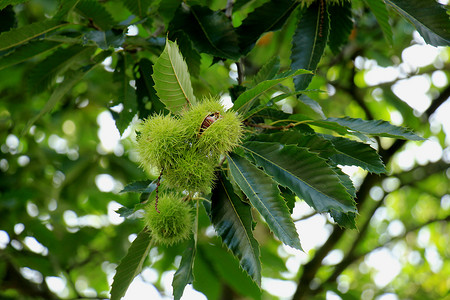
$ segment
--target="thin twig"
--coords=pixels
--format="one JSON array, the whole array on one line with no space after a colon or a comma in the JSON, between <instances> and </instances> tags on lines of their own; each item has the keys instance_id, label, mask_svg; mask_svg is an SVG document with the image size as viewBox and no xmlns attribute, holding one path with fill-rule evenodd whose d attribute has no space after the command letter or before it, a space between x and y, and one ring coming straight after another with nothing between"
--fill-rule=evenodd
<instances>
[{"instance_id":1,"label":"thin twig","mask_svg":"<svg viewBox=\"0 0 450 300\"><path fill-rule=\"evenodd\" d=\"M164 168L162 168L160 172L160 174L158 178L157 179L156 187L155 192L156 192L155 201L155 210L158 212L156 213L160 213L160 211L158 209L159 192L159 189L160 183L163 173Z\"/></svg>"}]
</instances>

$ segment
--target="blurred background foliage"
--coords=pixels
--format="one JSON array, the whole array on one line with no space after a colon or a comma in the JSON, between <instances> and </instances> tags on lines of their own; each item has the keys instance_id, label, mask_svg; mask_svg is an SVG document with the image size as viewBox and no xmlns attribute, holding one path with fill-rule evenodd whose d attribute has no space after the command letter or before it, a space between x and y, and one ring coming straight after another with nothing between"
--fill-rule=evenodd
<instances>
[{"instance_id":1,"label":"blurred background foliage","mask_svg":"<svg viewBox=\"0 0 450 300\"><path fill-rule=\"evenodd\" d=\"M411 25L390 11L393 42L388 44L377 22L362 1L352 1L355 26L346 45L335 55L327 48L309 88L325 91L307 94L321 105L325 114L330 117L348 116L366 119L382 119L410 128L427 139L423 142L405 142L381 137L376 143L390 173L384 175L368 174L357 169L347 169L359 188L357 201L360 213L357 219L358 230L343 230L336 226L325 216L315 214L298 200L293 214L305 252L293 251L274 239L266 226L256 225L255 235L260 244L263 269L262 297L255 285L238 267L238 263L223 247L211 228L205 212L200 215L200 234L194 273L196 280L193 287L211 299L450 299L450 194L450 102L450 48L427 46ZM139 202L139 194L119 193L127 183L149 177L137 165L132 126L126 130L128 122L118 126L123 133L120 138L112 117L117 108L117 74L121 59L126 67L121 70L134 84L143 76L149 76L145 65L137 71L137 62L145 58L154 62L162 50L166 31L178 1L155 1L150 7L161 5L158 15L152 15L131 26L135 12L120 1L99 1L127 34L125 43L115 49L113 40L108 41L111 52L56 103L49 113L43 115L24 133L28 123L45 107L55 85L65 78L56 76L53 82L46 82L46 73L39 73L42 63L55 49L13 66L0 68L0 299L58 299L107 298L116 265L126 253L130 243L143 226L138 218L121 219L114 210ZM219 95L228 100L238 90L237 67L231 60L217 61L210 55L198 54L189 65L196 97ZM289 69L291 38L295 29L295 19L290 17L281 30L263 35L249 54L240 61L244 76L243 85L249 84L258 70L274 56L279 57L282 70ZM154 247L138 280L145 282L151 291L141 295L171 296L170 282L183 250L183 244L168 248ZM42 21L58 12L59 3L53 0L35 0L2 9L0 31ZM59 41L79 37L82 28L91 22L79 14L73 14L64 36L53 37ZM284 111L321 117L315 110L292 97L278 103ZM264 1L235 1L240 10L232 15L233 26L238 26L245 16ZM144 118L156 109L143 100L138 117ZM213 10L226 8L227 1L213 0L203 2ZM188 290L186 298L201 299L202 295ZM82 57L75 59L74 65L81 63Z\"/></svg>"}]
</instances>

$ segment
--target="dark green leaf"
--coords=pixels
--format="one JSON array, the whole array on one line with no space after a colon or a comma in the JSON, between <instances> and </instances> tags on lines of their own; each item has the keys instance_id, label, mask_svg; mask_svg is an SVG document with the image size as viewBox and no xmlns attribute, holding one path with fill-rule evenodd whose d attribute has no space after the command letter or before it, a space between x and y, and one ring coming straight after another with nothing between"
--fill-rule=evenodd
<instances>
[{"instance_id":1,"label":"dark green leaf","mask_svg":"<svg viewBox=\"0 0 450 300\"><path fill-rule=\"evenodd\" d=\"M287 79L297 75L310 73L310 71L299 69L301 70L290 71L282 73L276 76L275 79L263 81L254 87L242 93L234 103L233 109L243 114L249 110L253 104L256 99L269 90L278 84Z\"/></svg>"},{"instance_id":2,"label":"dark green leaf","mask_svg":"<svg viewBox=\"0 0 450 300\"><path fill-rule=\"evenodd\" d=\"M324 113L323 112L321 105L316 101L304 94L302 94L301 96L300 94L299 100L309 107L321 117L324 119L326 118Z\"/></svg>"},{"instance_id":3,"label":"dark green leaf","mask_svg":"<svg viewBox=\"0 0 450 300\"><path fill-rule=\"evenodd\" d=\"M131 208L123 206L124 207L121 207L115 211L121 217L126 218L130 216L137 211L141 209L144 209L146 205L147 207L147 202L143 203L138 203Z\"/></svg>"},{"instance_id":4,"label":"dark green leaf","mask_svg":"<svg viewBox=\"0 0 450 300\"><path fill-rule=\"evenodd\" d=\"M116 273L111 288L111 300L120 300L125 294L129 286L135 277L140 273L143 264L148 255L150 249L152 244L152 239L150 234L144 228L138 235L131 245L126 256L122 260L116 269Z\"/></svg>"},{"instance_id":5,"label":"dark green leaf","mask_svg":"<svg viewBox=\"0 0 450 300\"><path fill-rule=\"evenodd\" d=\"M391 46L393 42L392 37L392 32L391 27L389 23L389 18L385 3L381 0L365 0L373 14L374 14L378 22L387 41Z\"/></svg>"},{"instance_id":6,"label":"dark green leaf","mask_svg":"<svg viewBox=\"0 0 450 300\"><path fill-rule=\"evenodd\" d=\"M117 48L121 47L125 40L125 33L121 30L116 30L98 31L94 30L86 33L83 37L83 42L93 41L97 44L99 48L105 50L111 47Z\"/></svg>"},{"instance_id":7,"label":"dark green leaf","mask_svg":"<svg viewBox=\"0 0 450 300\"><path fill-rule=\"evenodd\" d=\"M352 198L348 193L336 174L324 159L306 149L291 145L283 145L278 143L248 142L242 146L252 157L255 161L257 165L263 167L266 173L273 177L279 184L289 188L318 212L326 212L332 209L345 212L356 212L355 204Z\"/></svg>"},{"instance_id":8,"label":"dark green leaf","mask_svg":"<svg viewBox=\"0 0 450 300\"><path fill-rule=\"evenodd\" d=\"M351 32L354 26L352 18L351 1L344 1L341 3L331 3L328 8L329 13L330 17L330 33L329 37L328 44L333 53L336 54L340 51L341 46L346 43Z\"/></svg>"},{"instance_id":9,"label":"dark green leaf","mask_svg":"<svg viewBox=\"0 0 450 300\"><path fill-rule=\"evenodd\" d=\"M4 9L6 6L11 5L15 5L21 3L29 1L27 0L2 0L0 3L0 10Z\"/></svg>"},{"instance_id":10,"label":"dark green leaf","mask_svg":"<svg viewBox=\"0 0 450 300\"><path fill-rule=\"evenodd\" d=\"M226 17L224 13L220 11L213 11L206 7L200 6L195 6L189 7L185 5L181 5L178 9L169 27L169 32L180 30L185 32L192 41L195 47L201 52L207 53L217 57L236 60L240 57L237 36L230 20Z\"/></svg>"},{"instance_id":11,"label":"dark green leaf","mask_svg":"<svg viewBox=\"0 0 450 300\"><path fill-rule=\"evenodd\" d=\"M126 69L129 63L128 64L128 60L132 59L129 56L121 54L117 63L114 73L114 81L117 82L117 97L113 103L113 105L117 105L122 104L123 107L121 111L118 113L113 110L111 110L114 119L115 119L116 125L121 135L129 125L132 119L137 112L137 106L136 95L135 90L131 86L129 82L130 80L126 73Z\"/></svg>"},{"instance_id":12,"label":"dark green leaf","mask_svg":"<svg viewBox=\"0 0 450 300\"><path fill-rule=\"evenodd\" d=\"M269 176L249 162L248 160L238 155L232 153L227 157L231 174L233 178L249 199L252 204L264 218L269 227L280 240L287 245L300 250L301 248L299 237L287 206L284 200L280 195L280 191L277 184Z\"/></svg>"},{"instance_id":13,"label":"dark green leaf","mask_svg":"<svg viewBox=\"0 0 450 300\"><path fill-rule=\"evenodd\" d=\"M154 82L152 77L153 69L153 64L149 59L144 58L140 60L134 73L136 82L136 91L138 107L138 113L140 118L145 118L154 113L158 114L162 113L166 114L168 112L163 103L159 99L156 95L156 91L154 88ZM151 107L149 108L145 105L150 101Z\"/></svg>"},{"instance_id":14,"label":"dark green leaf","mask_svg":"<svg viewBox=\"0 0 450 300\"><path fill-rule=\"evenodd\" d=\"M75 64L79 64L84 62L89 63L88 59L92 56L97 47L85 47L78 45L74 45L67 48L61 48L56 51L34 67L30 72L28 80L28 89L32 92L42 92L51 84L58 75L60 75Z\"/></svg>"},{"instance_id":15,"label":"dark green leaf","mask_svg":"<svg viewBox=\"0 0 450 300\"><path fill-rule=\"evenodd\" d=\"M196 254L196 240L193 235L187 246L187 247L183 253L179 268L174 275L173 282L172 281L174 299L176 300L180 299L187 284L192 284L194 279L193 270L195 254Z\"/></svg>"},{"instance_id":16,"label":"dark green leaf","mask_svg":"<svg viewBox=\"0 0 450 300\"><path fill-rule=\"evenodd\" d=\"M179 46L180 51L185 59L186 57L186 62L191 76L198 77L200 73L200 69L201 57L195 48L191 40L184 31L177 31L173 33L171 32L169 36L171 40L176 40Z\"/></svg>"},{"instance_id":17,"label":"dark green leaf","mask_svg":"<svg viewBox=\"0 0 450 300\"><path fill-rule=\"evenodd\" d=\"M190 77L186 63L180 53L177 44L169 40L167 40L164 50L154 65L152 77L155 83L155 89L160 99L172 113L179 113L183 108L196 103L196 99L193 93Z\"/></svg>"},{"instance_id":18,"label":"dark green leaf","mask_svg":"<svg viewBox=\"0 0 450 300\"><path fill-rule=\"evenodd\" d=\"M443 46L450 45L450 26L449 17L444 6L433 0L428 1L420 0L386 0L385 2L396 10L401 15L414 25L426 42L434 46Z\"/></svg>"},{"instance_id":19,"label":"dark green leaf","mask_svg":"<svg viewBox=\"0 0 450 300\"><path fill-rule=\"evenodd\" d=\"M415 134L406 128L393 125L386 121L380 120L364 120L357 118L343 117L345 118L329 118L323 121L337 123L350 129L361 133L375 136L388 137L402 139L417 140L415 141L423 140L423 138Z\"/></svg>"},{"instance_id":20,"label":"dark green leaf","mask_svg":"<svg viewBox=\"0 0 450 300\"><path fill-rule=\"evenodd\" d=\"M149 7L152 1L150 0L124 0L123 2L126 7L134 14L139 17L142 18L146 15Z\"/></svg>"},{"instance_id":21,"label":"dark green leaf","mask_svg":"<svg viewBox=\"0 0 450 300\"><path fill-rule=\"evenodd\" d=\"M47 41L43 40L38 40L36 41L32 41L15 49L15 51L7 55L0 58L0 70L22 62L32 58L48 51L53 50L62 44L58 42Z\"/></svg>"},{"instance_id":22,"label":"dark green leaf","mask_svg":"<svg viewBox=\"0 0 450 300\"><path fill-rule=\"evenodd\" d=\"M197 251L194 264L194 275L195 279L193 283L193 287L197 290L201 292L209 299L219 299L219 295L222 293L223 285L220 279L219 274L214 267L214 263L219 260L215 260L211 261L207 256L208 252L215 246L206 245L198 244ZM224 255L230 255L230 253L225 252ZM237 265L238 270L239 266L236 260L234 260Z\"/></svg>"},{"instance_id":23,"label":"dark green leaf","mask_svg":"<svg viewBox=\"0 0 450 300\"><path fill-rule=\"evenodd\" d=\"M112 17L106 9L96 0L80 0L76 6L76 10L98 29L105 31L111 28L115 23Z\"/></svg>"},{"instance_id":24,"label":"dark green leaf","mask_svg":"<svg viewBox=\"0 0 450 300\"><path fill-rule=\"evenodd\" d=\"M346 213L334 210L331 210L330 213L331 216L340 227L342 227L350 229L357 229L355 219L356 218L356 214L352 212Z\"/></svg>"},{"instance_id":25,"label":"dark green leaf","mask_svg":"<svg viewBox=\"0 0 450 300\"><path fill-rule=\"evenodd\" d=\"M353 165L358 166L370 172L378 174L386 172L384 165L380 157L377 153L375 149L366 144L340 137L326 136L333 144L337 152L337 153L331 156L332 162L333 160L336 164L347 165Z\"/></svg>"},{"instance_id":26,"label":"dark green leaf","mask_svg":"<svg viewBox=\"0 0 450 300\"><path fill-rule=\"evenodd\" d=\"M221 176L218 180L212 195L211 216L213 225L217 233L222 239L223 242L239 260L241 266L259 286L261 282L261 267L259 257L259 246L252 233L252 218L249 204L244 203L234 192L230 182Z\"/></svg>"},{"instance_id":27,"label":"dark green leaf","mask_svg":"<svg viewBox=\"0 0 450 300\"><path fill-rule=\"evenodd\" d=\"M262 34L269 31L275 31L280 29L294 10L299 5L300 1L282 0L272 0L257 8L244 19L241 25L236 30L239 36L239 44L243 55L248 53L253 47Z\"/></svg>"},{"instance_id":28,"label":"dark green leaf","mask_svg":"<svg viewBox=\"0 0 450 300\"><path fill-rule=\"evenodd\" d=\"M27 42L35 38L54 30L67 25L58 21L50 20L39 22L12 29L9 31L5 32L0 35L0 51L2 51L19 45Z\"/></svg>"},{"instance_id":29,"label":"dark green leaf","mask_svg":"<svg viewBox=\"0 0 450 300\"><path fill-rule=\"evenodd\" d=\"M326 1L316 1L307 8L302 15L299 21L292 41L291 66L292 70L303 69L315 71L320 60L324 52L328 39L330 24ZM297 76L294 81L296 91L304 90L308 87L313 75L307 75Z\"/></svg>"},{"instance_id":30,"label":"dark green leaf","mask_svg":"<svg viewBox=\"0 0 450 300\"><path fill-rule=\"evenodd\" d=\"M0 9L0 33L3 32L8 31L17 26L17 22L15 13L12 6L10 6L4 9Z\"/></svg>"},{"instance_id":31,"label":"dark green leaf","mask_svg":"<svg viewBox=\"0 0 450 300\"><path fill-rule=\"evenodd\" d=\"M125 186L123 190L120 191L120 193L130 192L141 193L149 193L153 192L156 188L156 181L146 180L144 181L136 181L129 184Z\"/></svg>"}]
</instances>

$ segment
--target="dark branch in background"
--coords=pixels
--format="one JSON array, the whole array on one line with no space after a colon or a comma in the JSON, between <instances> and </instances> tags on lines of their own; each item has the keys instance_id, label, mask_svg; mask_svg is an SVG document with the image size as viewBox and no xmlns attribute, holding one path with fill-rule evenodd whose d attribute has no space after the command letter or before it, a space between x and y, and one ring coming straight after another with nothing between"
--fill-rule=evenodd
<instances>
[{"instance_id":1,"label":"dark branch in background","mask_svg":"<svg viewBox=\"0 0 450 300\"><path fill-rule=\"evenodd\" d=\"M235 63L237 67L238 81L238 85L242 85L242 84L244 80L243 66L241 62L239 61Z\"/></svg>"},{"instance_id":2,"label":"dark branch in background","mask_svg":"<svg viewBox=\"0 0 450 300\"><path fill-rule=\"evenodd\" d=\"M325 257L336 245L344 234L345 230L341 229L336 225L334 225L333 230L330 236L323 246L319 248L313 258L308 263L303 266L303 271L298 282L297 288L292 300L308 299L311 295L319 292L319 289L312 290L310 286L318 271L322 265L322 261ZM376 183L380 181L382 177L375 174L368 174L365 178L357 193L356 197L358 202L358 209L360 210L369 198L368 196L371 188ZM450 85L444 89L436 99L435 98L429 108L424 112L422 121L427 122L429 117L450 97ZM386 166L388 164L394 155L407 142L404 140L397 140L391 147L385 150L381 148L380 153ZM362 228L354 244L348 251L346 257L350 257L355 250L357 244L365 234L370 223L366 223ZM332 274L332 276L337 278L337 274ZM369 217L367 222L370 222L370 215Z\"/></svg>"}]
</instances>

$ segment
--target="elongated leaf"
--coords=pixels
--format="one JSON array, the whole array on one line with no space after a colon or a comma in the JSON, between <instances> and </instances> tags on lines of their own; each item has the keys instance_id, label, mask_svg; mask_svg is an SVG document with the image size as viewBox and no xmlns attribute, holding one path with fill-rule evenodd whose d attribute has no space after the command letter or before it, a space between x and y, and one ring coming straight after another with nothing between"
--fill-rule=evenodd
<instances>
[{"instance_id":1,"label":"elongated leaf","mask_svg":"<svg viewBox=\"0 0 450 300\"><path fill-rule=\"evenodd\" d=\"M63 73L68 69L73 66L74 63L80 63L89 59L95 51L97 47L85 47L78 45L74 45L67 48L60 48L34 67L31 71L28 78L28 89L32 92L36 92L38 93L44 91L54 80L57 76Z\"/></svg>"},{"instance_id":2,"label":"elongated leaf","mask_svg":"<svg viewBox=\"0 0 450 300\"><path fill-rule=\"evenodd\" d=\"M183 108L196 103L196 100L193 92L188 70L186 63L180 54L177 44L168 40L167 40L165 48L161 55L157 60L154 66L152 77L155 83L155 88L160 99L170 111L176 114L180 112Z\"/></svg>"},{"instance_id":3,"label":"elongated leaf","mask_svg":"<svg viewBox=\"0 0 450 300\"><path fill-rule=\"evenodd\" d=\"M172 281L174 299L176 300L180 299L187 284L192 284L194 280L194 276L193 272L195 255L196 255L197 241L198 219L198 209L195 220L194 232L191 238L187 247L183 253L179 268L174 275L173 282Z\"/></svg>"},{"instance_id":4,"label":"elongated leaf","mask_svg":"<svg viewBox=\"0 0 450 300\"><path fill-rule=\"evenodd\" d=\"M279 132L270 134L259 134L251 138L250 141L269 142L275 142L280 143L284 145L295 145L299 147L306 148L310 151L317 153L323 158L328 158L333 155L337 153L332 143L324 138L314 133L304 133L297 131L287 131L283 132Z\"/></svg>"},{"instance_id":5,"label":"elongated leaf","mask_svg":"<svg viewBox=\"0 0 450 300\"><path fill-rule=\"evenodd\" d=\"M121 193L129 192L142 193L149 193L153 192L156 188L156 180L152 181L150 180L146 180L144 181L135 181L125 186L120 192Z\"/></svg>"},{"instance_id":6,"label":"elongated leaf","mask_svg":"<svg viewBox=\"0 0 450 300\"><path fill-rule=\"evenodd\" d=\"M131 245L126 256L122 260L116 269L116 273L111 288L111 300L120 300L125 294L129 286L135 277L141 272L142 266L144 262L147 257L152 244L152 239L150 233L143 229L137 236Z\"/></svg>"},{"instance_id":7,"label":"elongated leaf","mask_svg":"<svg viewBox=\"0 0 450 300\"><path fill-rule=\"evenodd\" d=\"M29 1L27 0L2 0L0 3L0 10L4 9L6 6L11 5L15 5L21 3Z\"/></svg>"},{"instance_id":8,"label":"elongated leaf","mask_svg":"<svg viewBox=\"0 0 450 300\"><path fill-rule=\"evenodd\" d=\"M255 86L263 81L273 79L277 74L280 68L280 62L279 58L276 56L269 61L265 64L262 67L254 77L252 81L252 86Z\"/></svg>"},{"instance_id":9,"label":"elongated leaf","mask_svg":"<svg viewBox=\"0 0 450 300\"><path fill-rule=\"evenodd\" d=\"M169 26L169 32L180 30L185 32L192 41L195 47L201 52L207 53L217 57L237 60L240 56L237 36L230 20L222 11L213 11L206 7L202 6L195 6L189 7L185 5L181 5L176 12Z\"/></svg>"},{"instance_id":10,"label":"elongated leaf","mask_svg":"<svg viewBox=\"0 0 450 300\"><path fill-rule=\"evenodd\" d=\"M328 8L330 19L330 33L329 37L328 44L333 53L336 54L340 51L341 46L346 43L351 32L354 26L352 18L351 1L344 1L341 3L331 3Z\"/></svg>"},{"instance_id":11,"label":"elongated leaf","mask_svg":"<svg viewBox=\"0 0 450 300\"><path fill-rule=\"evenodd\" d=\"M333 209L345 212L356 212L355 204L351 196L349 195L336 174L326 162L326 161L314 153L310 152L305 148L302 148L291 145L283 145L278 143L248 142L242 146L254 159L257 165L263 167L266 173L273 177L279 184L289 188L318 212L327 212Z\"/></svg>"},{"instance_id":12,"label":"elongated leaf","mask_svg":"<svg viewBox=\"0 0 450 300\"><path fill-rule=\"evenodd\" d=\"M66 25L58 21L50 20L45 20L47 21L38 22L31 24L26 25L18 28L15 28L9 31L5 32L0 35L0 51L2 51L19 45L27 42L37 37L54 30Z\"/></svg>"},{"instance_id":13,"label":"elongated leaf","mask_svg":"<svg viewBox=\"0 0 450 300\"><path fill-rule=\"evenodd\" d=\"M291 14L300 3L299 1L283 0L272 0L257 8L244 19L241 25L238 27L237 32L239 36L239 42L243 55L247 54L254 46L256 42L264 32L279 30L284 24Z\"/></svg>"},{"instance_id":14,"label":"elongated leaf","mask_svg":"<svg viewBox=\"0 0 450 300\"><path fill-rule=\"evenodd\" d=\"M366 134L376 136L388 137L402 139L414 140L418 141L423 139L422 137L418 136L409 130L405 128L393 125L386 121L380 120L364 120L357 118L343 117L345 118L329 118L323 121L337 123L350 129L356 131Z\"/></svg>"},{"instance_id":15,"label":"elongated leaf","mask_svg":"<svg viewBox=\"0 0 450 300\"><path fill-rule=\"evenodd\" d=\"M127 55L120 54L114 73L114 81L117 82L117 97L112 104L113 106L121 104L124 108L118 113L112 110L110 110L116 123L116 125L121 135L129 125L132 119L137 112L137 106L136 93L129 83L130 79L126 73L126 69L129 64L129 60L133 58Z\"/></svg>"},{"instance_id":16,"label":"elongated leaf","mask_svg":"<svg viewBox=\"0 0 450 300\"><path fill-rule=\"evenodd\" d=\"M358 142L344 138L339 137L327 136L334 146L337 152L337 153L331 156L331 158L336 164L347 165L353 165L358 166L370 172L378 174L386 172L384 165L380 157L377 153L375 149L366 144Z\"/></svg>"},{"instance_id":17,"label":"elongated leaf","mask_svg":"<svg viewBox=\"0 0 450 300\"><path fill-rule=\"evenodd\" d=\"M435 1L413 0L385 0L385 2L396 10L399 14L405 18L415 26L417 30L427 43L436 46L443 46L450 45L450 26L449 17L444 6Z\"/></svg>"},{"instance_id":18,"label":"elongated leaf","mask_svg":"<svg viewBox=\"0 0 450 300\"><path fill-rule=\"evenodd\" d=\"M176 40L179 46L179 48L182 54L186 59L186 62L188 66L189 70L191 76L198 77L200 73L201 56L195 48L189 36L183 31L180 30L175 32L170 32L169 36L171 40Z\"/></svg>"},{"instance_id":19,"label":"elongated leaf","mask_svg":"<svg viewBox=\"0 0 450 300\"><path fill-rule=\"evenodd\" d=\"M154 87L154 82L152 78L153 68L153 63L149 60L144 58L139 61L137 68L135 68L136 91L138 107L138 113L140 118L145 118L154 113L160 114L161 113L168 112L165 108L164 104L160 100L157 96ZM147 104L148 102L152 103L150 109L147 108Z\"/></svg>"},{"instance_id":20,"label":"elongated leaf","mask_svg":"<svg viewBox=\"0 0 450 300\"><path fill-rule=\"evenodd\" d=\"M238 185L248 198L252 204L264 218L269 227L280 240L287 245L302 251L301 247L299 237L287 206L279 191L278 186L268 175L253 165L246 159L238 155L232 153L227 157L231 174Z\"/></svg>"},{"instance_id":21,"label":"elongated leaf","mask_svg":"<svg viewBox=\"0 0 450 300\"><path fill-rule=\"evenodd\" d=\"M76 6L76 10L83 16L95 25L95 26L103 31L110 29L115 23L112 17L106 9L96 0L80 0Z\"/></svg>"},{"instance_id":22,"label":"elongated leaf","mask_svg":"<svg viewBox=\"0 0 450 300\"><path fill-rule=\"evenodd\" d=\"M32 41L24 45L19 47L13 52L7 55L0 58L0 70L22 62L26 60L30 59L41 54L54 49L62 45L58 42L48 41L42 41Z\"/></svg>"},{"instance_id":23,"label":"elongated leaf","mask_svg":"<svg viewBox=\"0 0 450 300\"><path fill-rule=\"evenodd\" d=\"M348 228L349 229L357 229L356 222L355 223L356 214L352 212L346 213L334 210L331 210L330 214L331 216L340 227Z\"/></svg>"},{"instance_id":24,"label":"elongated leaf","mask_svg":"<svg viewBox=\"0 0 450 300\"><path fill-rule=\"evenodd\" d=\"M68 72L65 77L63 82L59 84L53 92L43 108L37 115L30 119L25 127L22 132L22 134L26 133L37 120L45 114L51 111L54 107L75 85L75 84L79 82L82 78L93 66L93 65L77 70L73 72Z\"/></svg>"},{"instance_id":25,"label":"elongated leaf","mask_svg":"<svg viewBox=\"0 0 450 300\"><path fill-rule=\"evenodd\" d=\"M282 73L277 75L275 79L263 81L253 88L246 91L240 95L234 104L233 109L242 113L243 114L248 111L256 99L269 90L278 84L287 79L297 75L310 73L310 71L304 70L298 70L294 71L290 71Z\"/></svg>"},{"instance_id":26,"label":"elongated leaf","mask_svg":"<svg viewBox=\"0 0 450 300\"><path fill-rule=\"evenodd\" d=\"M291 59L291 68L294 70L303 69L315 71L325 49L328 39L330 24L326 1L316 1L306 9L298 23L296 30L293 37ZM302 75L294 79L295 89L298 91L306 89L312 79L312 75Z\"/></svg>"},{"instance_id":27,"label":"elongated leaf","mask_svg":"<svg viewBox=\"0 0 450 300\"><path fill-rule=\"evenodd\" d=\"M123 2L126 7L134 14L139 17L142 18L147 14L147 11L152 1L150 0L124 0Z\"/></svg>"},{"instance_id":28,"label":"elongated leaf","mask_svg":"<svg viewBox=\"0 0 450 300\"><path fill-rule=\"evenodd\" d=\"M252 233L252 218L249 204L242 202L238 196L234 193L231 183L220 176L212 195L211 216L213 225L217 233L222 239L223 242L239 260L240 265L259 286L261 282L261 269L259 257L259 246Z\"/></svg>"},{"instance_id":29,"label":"elongated leaf","mask_svg":"<svg viewBox=\"0 0 450 300\"><path fill-rule=\"evenodd\" d=\"M389 23L389 18L386 6L383 0L365 0L373 14L374 14L381 28L385 38L387 42L391 45L393 44L391 26Z\"/></svg>"}]
</instances>

